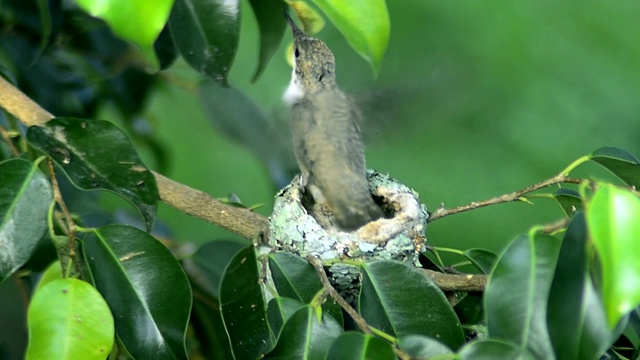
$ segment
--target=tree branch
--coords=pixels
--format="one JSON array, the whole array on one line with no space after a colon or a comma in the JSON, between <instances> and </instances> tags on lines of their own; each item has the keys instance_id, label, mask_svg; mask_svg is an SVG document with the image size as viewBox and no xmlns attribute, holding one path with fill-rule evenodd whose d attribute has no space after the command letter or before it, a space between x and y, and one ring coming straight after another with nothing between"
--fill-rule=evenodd
<instances>
[{"instance_id":1,"label":"tree branch","mask_svg":"<svg viewBox=\"0 0 640 360\"><path fill-rule=\"evenodd\" d=\"M473 202L469 204L449 209L445 209L443 204L440 208L430 215L427 221L432 222L441 218L451 215L487 206L516 201L528 202L523 197L524 195L555 184L564 183L580 184L583 180L570 178L565 174L559 174L551 178L511 193L495 197L479 202Z\"/></svg>"}]
</instances>

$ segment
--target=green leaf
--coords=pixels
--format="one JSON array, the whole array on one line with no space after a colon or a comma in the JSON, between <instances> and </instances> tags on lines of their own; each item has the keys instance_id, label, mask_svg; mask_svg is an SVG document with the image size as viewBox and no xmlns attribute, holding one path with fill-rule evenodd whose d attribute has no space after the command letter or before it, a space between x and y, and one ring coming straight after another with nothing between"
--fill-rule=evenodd
<instances>
[{"instance_id":1,"label":"green leaf","mask_svg":"<svg viewBox=\"0 0 640 360\"><path fill-rule=\"evenodd\" d=\"M156 40L153 45L156 56L159 62L160 71L169 68L175 61L179 55L178 50L175 45L172 37L169 25L167 23L161 32Z\"/></svg>"},{"instance_id":2,"label":"green leaf","mask_svg":"<svg viewBox=\"0 0 640 360\"><path fill-rule=\"evenodd\" d=\"M526 349L539 358L549 359L553 357L553 351L547 330L546 321L547 300L559 249L560 241L548 235L537 234L534 238L522 235L514 240L500 257L490 276L485 293L485 306L487 317L488 330L491 337L510 341Z\"/></svg>"},{"instance_id":3,"label":"green leaf","mask_svg":"<svg viewBox=\"0 0 640 360\"><path fill-rule=\"evenodd\" d=\"M304 303L309 303L314 296L322 289L322 285L314 268L305 260L298 256L283 252L277 252L269 255L269 267L271 271L274 283L279 295L298 300Z\"/></svg>"},{"instance_id":4,"label":"green leaf","mask_svg":"<svg viewBox=\"0 0 640 360\"><path fill-rule=\"evenodd\" d=\"M84 257L88 264L96 287L105 298L114 315L117 333L129 352L136 358L159 358L186 359L185 336L192 300L191 289L187 278L179 263L165 246L147 233L132 227L120 225L110 225L95 230L86 237L83 242Z\"/></svg>"},{"instance_id":5,"label":"green leaf","mask_svg":"<svg viewBox=\"0 0 640 360\"><path fill-rule=\"evenodd\" d=\"M630 192L611 185L602 185L594 194L587 205L587 221L589 232L597 250L601 265L602 277L602 295L610 329L614 328L620 319L640 304L640 262L637 257L640 252L640 200L637 196Z\"/></svg>"},{"instance_id":6,"label":"green leaf","mask_svg":"<svg viewBox=\"0 0 640 360\"><path fill-rule=\"evenodd\" d=\"M640 189L640 160L632 154L618 148L612 147L603 147L596 150L589 155L590 160L592 160L609 170L627 184Z\"/></svg>"},{"instance_id":7,"label":"green leaf","mask_svg":"<svg viewBox=\"0 0 640 360\"><path fill-rule=\"evenodd\" d=\"M466 344L458 353L462 360L493 360L497 359L504 360L531 360L536 359L524 349L510 343L493 339L488 340L476 341Z\"/></svg>"},{"instance_id":8,"label":"green leaf","mask_svg":"<svg viewBox=\"0 0 640 360\"><path fill-rule=\"evenodd\" d=\"M440 342L432 338L419 335L409 335L398 339L398 345L401 350L412 356L412 358L423 359L427 359L435 356L442 355L451 354L452 352L449 348Z\"/></svg>"},{"instance_id":9,"label":"green leaf","mask_svg":"<svg viewBox=\"0 0 640 360\"><path fill-rule=\"evenodd\" d=\"M464 255L480 270L485 274L489 274L491 271L497 259L497 255L487 250L483 249L468 249L463 252Z\"/></svg>"},{"instance_id":10,"label":"green leaf","mask_svg":"<svg viewBox=\"0 0 640 360\"><path fill-rule=\"evenodd\" d=\"M47 229L47 221L48 209L53 197L51 185L48 179L39 169L37 164L21 159L11 159L0 163L0 284L28 261Z\"/></svg>"},{"instance_id":11,"label":"green leaf","mask_svg":"<svg viewBox=\"0 0 640 360\"><path fill-rule=\"evenodd\" d=\"M397 262L386 260L381 260L362 265L363 275L362 288L358 303L358 307L360 312L369 324L389 334L401 337L408 335L423 335L435 338L451 348L456 349L464 343L464 338L460 323L454 311L445 296L432 279L417 269Z\"/></svg>"},{"instance_id":12,"label":"green leaf","mask_svg":"<svg viewBox=\"0 0 640 360\"><path fill-rule=\"evenodd\" d=\"M578 192L570 189L562 188L555 191L553 195L555 199L561 207L564 213L569 217L573 216L576 212L582 210L583 207L582 200Z\"/></svg>"},{"instance_id":13,"label":"green leaf","mask_svg":"<svg viewBox=\"0 0 640 360\"><path fill-rule=\"evenodd\" d=\"M196 266L190 274L197 271L198 279L194 280L210 295L215 298L219 298L219 289L223 273L228 264L231 260L239 251L247 246L246 242L218 240L203 244L191 257L192 264Z\"/></svg>"},{"instance_id":14,"label":"green leaf","mask_svg":"<svg viewBox=\"0 0 640 360\"><path fill-rule=\"evenodd\" d=\"M260 76L265 69L270 60L278 49L282 40L286 26L286 22L284 16L282 16L282 0L248 0L251 6L257 21L260 33L260 51L258 67L253 78L253 82L257 81Z\"/></svg>"},{"instance_id":15,"label":"green leaf","mask_svg":"<svg viewBox=\"0 0 640 360\"><path fill-rule=\"evenodd\" d=\"M227 267L223 275L220 290L220 304L224 322L232 347L233 353L236 359L256 359L273 347L273 337L267 319L266 305L260 284L260 276L254 246L250 245L237 253Z\"/></svg>"},{"instance_id":16,"label":"green leaf","mask_svg":"<svg viewBox=\"0 0 640 360\"><path fill-rule=\"evenodd\" d=\"M28 314L29 344L26 359L41 360L45 359L68 360L84 359L89 360L104 360L111 351L114 340L114 320L107 304L98 291L86 282L76 279L59 279L50 282L36 292L29 306Z\"/></svg>"},{"instance_id":17,"label":"green leaf","mask_svg":"<svg viewBox=\"0 0 640 360\"><path fill-rule=\"evenodd\" d=\"M210 77L223 85L227 85L227 76L238 47L240 24L240 5L238 0L176 0L170 16L169 23L175 43L182 56L190 66L200 73Z\"/></svg>"},{"instance_id":18,"label":"green leaf","mask_svg":"<svg viewBox=\"0 0 640 360\"><path fill-rule=\"evenodd\" d=\"M49 265L44 271L35 291L37 291L45 285L55 280L62 279L63 277L62 269L60 261L55 261Z\"/></svg>"},{"instance_id":19,"label":"green leaf","mask_svg":"<svg viewBox=\"0 0 640 360\"><path fill-rule=\"evenodd\" d=\"M343 332L342 328L334 319L329 316L323 316L319 323L312 306L305 306L290 317L283 327L279 337L278 342L272 352L268 353L265 359L293 359L324 360L334 340Z\"/></svg>"},{"instance_id":20,"label":"green leaf","mask_svg":"<svg viewBox=\"0 0 640 360\"><path fill-rule=\"evenodd\" d=\"M551 289L549 295L547 321L550 336L557 358L562 359L598 359L611 344L611 335L607 328L607 322L603 307L596 293L589 275L587 247L588 237L584 214L578 213L569 224L562 243Z\"/></svg>"},{"instance_id":21,"label":"green leaf","mask_svg":"<svg viewBox=\"0 0 640 360\"><path fill-rule=\"evenodd\" d=\"M157 203L159 196L156 181L150 170L144 165L127 136L114 125L106 121L65 118L58 118L48 121L45 127L31 126L26 134L29 142L49 156L63 169L71 181L78 187L84 190L102 189L114 192L130 202L139 210L145 221L147 230L151 229L155 220Z\"/></svg>"},{"instance_id":22,"label":"green leaf","mask_svg":"<svg viewBox=\"0 0 640 360\"><path fill-rule=\"evenodd\" d=\"M350 1L334 0L313 0L327 16L340 32L344 35L351 47L371 65L376 77L379 72L381 67L381 63L388 44L390 33L390 23L385 1L383 0L354 0Z\"/></svg>"},{"instance_id":23,"label":"green leaf","mask_svg":"<svg viewBox=\"0 0 640 360\"><path fill-rule=\"evenodd\" d=\"M396 360L397 356L389 343L377 337L356 332L346 332L339 336L333 343L326 359L339 360L365 359L370 360Z\"/></svg>"},{"instance_id":24,"label":"green leaf","mask_svg":"<svg viewBox=\"0 0 640 360\"><path fill-rule=\"evenodd\" d=\"M233 355L220 310L217 302L198 296L194 296L193 310L190 319L190 323L194 330L193 334L197 339L204 359L233 359Z\"/></svg>"},{"instance_id":25,"label":"green leaf","mask_svg":"<svg viewBox=\"0 0 640 360\"><path fill-rule=\"evenodd\" d=\"M464 297L453 307L461 323L465 325L469 325L484 324L484 298L480 292L469 292L464 295Z\"/></svg>"},{"instance_id":26,"label":"green leaf","mask_svg":"<svg viewBox=\"0 0 640 360\"><path fill-rule=\"evenodd\" d=\"M293 314L306 305L298 300L282 297L276 297L269 301L267 312L270 326L274 334L278 336L284 325Z\"/></svg>"},{"instance_id":27,"label":"green leaf","mask_svg":"<svg viewBox=\"0 0 640 360\"><path fill-rule=\"evenodd\" d=\"M168 18L173 5L174 0L157 0L153 1L139 0L103 0L99 1L89 0L75 0L78 5L93 16L101 18L108 24L115 34L138 45L141 49L149 61L153 63L154 67L158 67L157 61L153 49L153 44L162 30Z\"/></svg>"}]
</instances>

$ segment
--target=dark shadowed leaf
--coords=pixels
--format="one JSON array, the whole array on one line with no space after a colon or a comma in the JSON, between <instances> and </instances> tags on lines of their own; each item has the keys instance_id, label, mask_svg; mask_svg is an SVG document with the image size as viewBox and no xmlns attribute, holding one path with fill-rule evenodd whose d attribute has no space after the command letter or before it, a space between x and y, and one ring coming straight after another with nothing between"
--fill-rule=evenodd
<instances>
[{"instance_id":1,"label":"dark shadowed leaf","mask_svg":"<svg viewBox=\"0 0 640 360\"><path fill-rule=\"evenodd\" d=\"M631 192L612 185L602 185L599 189L595 192L588 204L586 213L589 232L597 250L601 266L602 278L602 295L610 329L613 329L623 316L630 312L640 304L640 262L638 256L640 249L640 203L638 196Z\"/></svg>"},{"instance_id":2,"label":"dark shadowed leaf","mask_svg":"<svg viewBox=\"0 0 640 360\"><path fill-rule=\"evenodd\" d=\"M493 339L489 340L475 341L464 346L458 353L462 360L494 360L498 359L503 360L532 360L536 359L524 349L517 346L511 343Z\"/></svg>"},{"instance_id":3,"label":"dark shadowed leaf","mask_svg":"<svg viewBox=\"0 0 640 360\"><path fill-rule=\"evenodd\" d=\"M278 188L288 184L294 174L298 171L293 153L291 149L288 129L282 129L273 121L266 117L262 110L246 95L236 89L224 87L212 81L204 81L199 88L199 96L208 118L215 128L233 140L250 150L263 161Z\"/></svg>"},{"instance_id":4,"label":"dark shadowed leaf","mask_svg":"<svg viewBox=\"0 0 640 360\"><path fill-rule=\"evenodd\" d=\"M207 243L201 246L191 257L191 261L195 268L189 268L189 275L206 291L215 298L219 298L219 290L223 272L231 260L239 251L247 246L247 242L219 240L215 240Z\"/></svg>"},{"instance_id":5,"label":"dark shadowed leaf","mask_svg":"<svg viewBox=\"0 0 640 360\"><path fill-rule=\"evenodd\" d=\"M286 26L286 22L283 13L283 2L280 0L248 0L251 6L257 21L260 33L260 51L258 67L252 81L256 82L279 47L283 37Z\"/></svg>"},{"instance_id":6,"label":"dark shadowed leaf","mask_svg":"<svg viewBox=\"0 0 640 360\"><path fill-rule=\"evenodd\" d=\"M81 280L68 278L54 280L45 285L36 292L30 304L28 313L29 343L26 359L31 360L49 359L72 360L78 359L95 360L102 360L106 358L112 349L114 338L114 320L107 304L98 291L91 285Z\"/></svg>"},{"instance_id":7,"label":"dark shadowed leaf","mask_svg":"<svg viewBox=\"0 0 640 360\"><path fill-rule=\"evenodd\" d=\"M240 4L238 0L176 0L170 16L169 23L174 41L180 53L190 66L200 73L209 77L222 84L227 85L227 76L238 47L240 24Z\"/></svg>"},{"instance_id":8,"label":"dark shadowed leaf","mask_svg":"<svg viewBox=\"0 0 640 360\"><path fill-rule=\"evenodd\" d=\"M195 329L194 334L200 345L202 353L206 359L233 359L233 357L229 341L223 322L218 303L211 299L201 298L194 295L194 302L190 320L191 325Z\"/></svg>"},{"instance_id":9,"label":"dark shadowed leaf","mask_svg":"<svg viewBox=\"0 0 640 360\"><path fill-rule=\"evenodd\" d=\"M269 255L269 265L275 285L279 295L298 300L304 303L309 303L314 296L322 289L322 285L314 268L305 260L297 256L283 252L277 252Z\"/></svg>"},{"instance_id":10,"label":"dark shadowed leaf","mask_svg":"<svg viewBox=\"0 0 640 360\"><path fill-rule=\"evenodd\" d=\"M588 236L584 214L578 213L570 223L565 234L561 247L553 281L549 296L547 320L550 336L557 358L562 359L598 359L603 352L610 346L611 336L607 328L607 321L602 304L594 288L589 275L587 248Z\"/></svg>"},{"instance_id":11,"label":"dark shadowed leaf","mask_svg":"<svg viewBox=\"0 0 640 360\"><path fill-rule=\"evenodd\" d=\"M334 0L313 0L327 16L340 32L344 35L351 47L371 65L373 72L377 75L381 67L381 63L388 44L390 33L390 23L386 5L384 0L354 0L350 1Z\"/></svg>"},{"instance_id":12,"label":"dark shadowed leaf","mask_svg":"<svg viewBox=\"0 0 640 360\"><path fill-rule=\"evenodd\" d=\"M220 302L223 320L231 343L233 353L236 359L254 359L258 358L273 346L273 337L268 323L266 305L260 284L259 269L254 246L250 245L236 254L226 268L222 278L220 289Z\"/></svg>"},{"instance_id":13,"label":"dark shadowed leaf","mask_svg":"<svg viewBox=\"0 0 640 360\"><path fill-rule=\"evenodd\" d=\"M603 147L596 150L589 155L589 158L606 168L626 183L637 188L640 188L640 160L632 154L618 148L612 147Z\"/></svg>"},{"instance_id":14,"label":"dark shadowed leaf","mask_svg":"<svg viewBox=\"0 0 640 360\"><path fill-rule=\"evenodd\" d=\"M421 359L428 359L432 357L440 355L451 354L452 352L449 348L440 342L432 338L419 335L410 335L398 339L398 345L402 351L406 352L414 358Z\"/></svg>"},{"instance_id":15,"label":"dark shadowed leaf","mask_svg":"<svg viewBox=\"0 0 640 360\"><path fill-rule=\"evenodd\" d=\"M562 188L555 191L553 195L555 199L561 207L563 211L567 216L571 217L578 211L582 210L583 206L582 201L578 192L570 189Z\"/></svg>"},{"instance_id":16,"label":"dark shadowed leaf","mask_svg":"<svg viewBox=\"0 0 640 360\"><path fill-rule=\"evenodd\" d=\"M485 293L485 302L488 330L491 337L505 340L515 343L540 358L548 359L553 357L553 351L547 330L546 321L547 300L560 245L560 240L547 235L538 234L533 238L524 235L514 239L498 260L489 279Z\"/></svg>"},{"instance_id":17,"label":"dark shadowed leaf","mask_svg":"<svg viewBox=\"0 0 640 360\"><path fill-rule=\"evenodd\" d=\"M277 297L270 300L268 306L268 317L270 326L274 334L277 338L283 326L292 315L300 309L306 306L303 302L289 298L281 297Z\"/></svg>"},{"instance_id":18,"label":"dark shadowed leaf","mask_svg":"<svg viewBox=\"0 0 640 360\"><path fill-rule=\"evenodd\" d=\"M172 0L156 0L151 2L143 1L115 0L104 0L100 1L86 0L76 0L76 3L91 15L102 19L108 24L115 34L138 45L150 62L157 62L153 49L153 44L162 30L166 23L174 1Z\"/></svg>"},{"instance_id":19,"label":"dark shadowed leaf","mask_svg":"<svg viewBox=\"0 0 640 360\"><path fill-rule=\"evenodd\" d=\"M169 25L167 23L160 33L153 45L156 56L159 62L160 70L168 69L175 61L179 55L178 50L175 45L171 33Z\"/></svg>"},{"instance_id":20,"label":"dark shadowed leaf","mask_svg":"<svg viewBox=\"0 0 640 360\"><path fill-rule=\"evenodd\" d=\"M310 306L306 306L300 309L290 317L283 327L276 345L272 352L268 353L265 359L307 359L312 360L316 359L321 360L325 359L334 340L343 332L342 328L334 319L329 316L323 316L320 322L316 316L314 309Z\"/></svg>"},{"instance_id":21,"label":"dark shadowed leaf","mask_svg":"<svg viewBox=\"0 0 640 360\"><path fill-rule=\"evenodd\" d=\"M19 268L26 263L36 248L47 228L47 219L48 209L53 197L51 185L48 179L39 169L37 164L21 159L12 159L0 163L0 282L4 281Z\"/></svg>"},{"instance_id":22,"label":"dark shadowed leaf","mask_svg":"<svg viewBox=\"0 0 640 360\"><path fill-rule=\"evenodd\" d=\"M126 135L114 125L106 121L65 118L57 118L47 122L46 127L34 126L30 127L27 133L27 137L31 143L49 156L60 166L75 185L84 190L93 190L100 189L112 191L129 201L141 212L148 230L152 228L155 220L157 203L159 196L155 178L143 163Z\"/></svg>"},{"instance_id":23,"label":"dark shadowed leaf","mask_svg":"<svg viewBox=\"0 0 640 360\"><path fill-rule=\"evenodd\" d=\"M461 323L465 325L472 325L484 323L484 313L483 300L484 302L483 294L479 292L469 292L453 307Z\"/></svg>"},{"instance_id":24,"label":"dark shadowed leaf","mask_svg":"<svg viewBox=\"0 0 640 360\"><path fill-rule=\"evenodd\" d=\"M489 274L491 271L498 257L493 253L487 250L483 249L468 249L463 252L466 257L480 270L485 274Z\"/></svg>"},{"instance_id":25,"label":"dark shadowed leaf","mask_svg":"<svg viewBox=\"0 0 640 360\"><path fill-rule=\"evenodd\" d=\"M417 269L394 261L383 260L364 264L362 268L363 272L362 290L358 301L359 310L369 324L385 332L398 337L409 335L422 335L432 337L437 339L452 349L456 349L464 343L464 338L461 326L458 319L449 302L433 280Z\"/></svg>"},{"instance_id":26,"label":"dark shadowed leaf","mask_svg":"<svg viewBox=\"0 0 640 360\"><path fill-rule=\"evenodd\" d=\"M338 360L351 360L356 359L379 360L393 360L397 359L393 349L389 343L378 337L357 332L346 332L339 336L333 343L328 354L327 359Z\"/></svg>"},{"instance_id":27,"label":"dark shadowed leaf","mask_svg":"<svg viewBox=\"0 0 640 360\"><path fill-rule=\"evenodd\" d=\"M83 241L84 256L89 266L96 287L105 298L114 315L117 334L129 351L135 358L155 358L186 359L185 336L192 300L191 289L187 278L180 265L167 248L149 234L132 227L120 225L111 225L94 230Z\"/></svg>"}]
</instances>

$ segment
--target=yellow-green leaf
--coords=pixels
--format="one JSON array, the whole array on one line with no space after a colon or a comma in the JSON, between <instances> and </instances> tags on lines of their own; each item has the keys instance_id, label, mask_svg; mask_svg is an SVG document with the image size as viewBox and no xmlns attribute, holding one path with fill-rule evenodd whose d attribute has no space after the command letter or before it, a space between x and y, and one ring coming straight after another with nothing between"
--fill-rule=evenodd
<instances>
[{"instance_id":1,"label":"yellow-green leaf","mask_svg":"<svg viewBox=\"0 0 640 360\"><path fill-rule=\"evenodd\" d=\"M382 59L387 48L390 34L390 23L385 1L383 0L353 0L349 1L337 0L313 0L343 35L354 50L366 60L369 62L376 76L380 70Z\"/></svg>"},{"instance_id":2,"label":"yellow-green leaf","mask_svg":"<svg viewBox=\"0 0 640 360\"><path fill-rule=\"evenodd\" d=\"M610 328L613 329L621 318L640 304L640 262L637 257L640 252L640 199L632 192L610 185L603 185L593 196L587 205L587 222L590 235L598 252L602 271L602 290L603 300Z\"/></svg>"}]
</instances>

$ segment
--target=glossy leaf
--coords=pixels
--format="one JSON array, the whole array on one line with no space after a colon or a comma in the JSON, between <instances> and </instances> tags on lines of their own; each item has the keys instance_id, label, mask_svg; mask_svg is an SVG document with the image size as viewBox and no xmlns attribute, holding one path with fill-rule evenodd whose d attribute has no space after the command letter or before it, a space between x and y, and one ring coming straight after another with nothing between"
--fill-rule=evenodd
<instances>
[{"instance_id":1,"label":"glossy leaf","mask_svg":"<svg viewBox=\"0 0 640 360\"><path fill-rule=\"evenodd\" d=\"M301 308L305 307L305 304L297 300L283 297L276 297L269 301L267 313L270 326L276 336L280 333L281 329L291 316Z\"/></svg>"},{"instance_id":2,"label":"glossy leaf","mask_svg":"<svg viewBox=\"0 0 640 360\"><path fill-rule=\"evenodd\" d=\"M602 294L610 329L614 328L621 318L640 304L640 262L637 257L640 252L640 199L633 193L611 185L601 185L601 187L596 191L587 205L587 220L589 232L597 250L600 261L602 274Z\"/></svg>"},{"instance_id":3,"label":"glossy leaf","mask_svg":"<svg viewBox=\"0 0 640 360\"><path fill-rule=\"evenodd\" d=\"M105 298L114 315L117 333L129 352L136 358L159 358L186 359L185 344L185 335L192 302L191 289L187 278L181 266L165 246L147 233L132 227L120 225L110 225L95 230L86 237L83 242L84 256L87 261L96 287Z\"/></svg>"},{"instance_id":4,"label":"glossy leaf","mask_svg":"<svg viewBox=\"0 0 640 360\"><path fill-rule=\"evenodd\" d=\"M428 359L435 356L442 355L451 354L452 352L449 348L440 342L432 338L418 335L410 335L398 339L398 345L401 350L412 356L412 358L423 359Z\"/></svg>"},{"instance_id":5,"label":"glossy leaf","mask_svg":"<svg viewBox=\"0 0 640 360\"><path fill-rule=\"evenodd\" d=\"M28 313L29 343L26 359L31 360L54 359L64 360L87 359L104 360L111 351L114 340L114 320L107 304L98 291L89 284L81 280L68 278L51 281L36 292L30 304Z\"/></svg>"},{"instance_id":6,"label":"glossy leaf","mask_svg":"<svg viewBox=\"0 0 640 360\"><path fill-rule=\"evenodd\" d=\"M314 268L305 260L297 256L283 252L277 252L269 255L269 265L272 275L274 283L278 292L282 296L298 300L304 303L309 303L314 296L322 289L322 285Z\"/></svg>"},{"instance_id":7,"label":"glossy leaf","mask_svg":"<svg viewBox=\"0 0 640 360\"><path fill-rule=\"evenodd\" d=\"M301 22L302 26L300 27L306 34L313 35L317 34L324 28L326 24L323 18L314 8L310 6L304 1L293 0L295 1L285 0L288 5L294 10ZM291 46L288 52L291 54L291 60L290 65L293 66L293 46Z\"/></svg>"},{"instance_id":8,"label":"glossy leaf","mask_svg":"<svg viewBox=\"0 0 640 360\"><path fill-rule=\"evenodd\" d=\"M561 247L553 281L549 296L547 320L550 336L557 358L562 359L598 359L610 344L610 333L607 329L607 322L603 307L590 279L589 273L587 247L588 236L584 214L578 213L570 223L565 234Z\"/></svg>"},{"instance_id":9,"label":"glossy leaf","mask_svg":"<svg viewBox=\"0 0 640 360\"><path fill-rule=\"evenodd\" d=\"M220 287L220 303L222 315L232 348L235 359L254 359L258 358L267 351L272 348L273 342L272 334L268 324L266 304L260 284L259 270L254 247L250 245L236 254L225 270Z\"/></svg>"},{"instance_id":10,"label":"glossy leaf","mask_svg":"<svg viewBox=\"0 0 640 360\"><path fill-rule=\"evenodd\" d=\"M60 261L55 261L49 265L44 271L35 291L37 291L45 285L55 280L62 279L63 277L62 269Z\"/></svg>"},{"instance_id":11,"label":"glossy leaf","mask_svg":"<svg viewBox=\"0 0 640 360\"><path fill-rule=\"evenodd\" d=\"M397 358L393 349L389 343L377 337L357 332L346 332L339 336L333 343L328 354L327 359L338 360L351 360L356 359L379 360L396 360Z\"/></svg>"},{"instance_id":12,"label":"glossy leaf","mask_svg":"<svg viewBox=\"0 0 640 360\"><path fill-rule=\"evenodd\" d=\"M487 250L483 249L468 249L463 252L466 257L480 270L485 274L489 274L491 271L498 257L493 253Z\"/></svg>"},{"instance_id":13,"label":"glossy leaf","mask_svg":"<svg viewBox=\"0 0 640 360\"><path fill-rule=\"evenodd\" d=\"M284 16L282 16L282 0L248 0L251 6L257 21L260 33L260 51L258 67L253 77L253 81L256 82L279 47L285 31L286 23Z\"/></svg>"},{"instance_id":14,"label":"glossy leaf","mask_svg":"<svg viewBox=\"0 0 640 360\"><path fill-rule=\"evenodd\" d=\"M392 335L399 337L410 335L422 335L435 338L451 348L456 349L464 343L463 333L458 319L449 302L433 280L417 269L397 262L386 260L381 260L362 265L363 279L361 292L358 302L358 307L360 312L370 325Z\"/></svg>"},{"instance_id":15,"label":"glossy leaf","mask_svg":"<svg viewBox=\"0 0 640 360\"><path fill-rule=\"evenodd\" d=\"M485 293L485 305L489 335L493 338L503 339L514 343L526 349L539 358L553 358L553 351L547 330L546 321L547 300L559 249L560 242L551 236L539 234L532 238L525 236L520 236L511 243L500 257L489 279Z\"/></svg>"},{"instance_id":16,"label":"glossy leaf","mask_svg":"<svg viewBox=\"0 0 640 360\"><path fill-rule=\"evenodd\" d=\"M196 282L214 298L219 298L219 290L223 272L231 260L239 251L247 246L246 242L218 240L208 242L201 246L191 257L192 264L196 267L189 272L192 275L198 275Z\"/></svg>"},{"instance_id":17,"label":"glossy leaf","mask_svg":"<svg viewBox=\"0 0 640 360\"><path fill-rule=\"evenodd\" d=\"M11 159L0 163L0 283L6 279L28 261L47 228L47 220L48 208L53 198L51 185L48 179L39 169L37 164L21 159Z\"/></svg>"},{"instance_id":18,"label":"glossy leaf","mask_svg":"<svg viewBox=\"0 0 640 360\"><path fill-rule=\"evenodd\" d=\"M504 360L532 360L536 359L524 349L510 343L493 339L488 340L476 341L467 344L458 353L462 360L493 360L497 359Z\"/></svg>"},{"instance_id":19,"label":"glossy leaf","mask_svg":"<svg viewBox=\"0 0 640 360\"><path fill-rule=\"evenodd\" d=\"M154 176L146 167L136 152L127 136L114 125L106 121L65 118L57 118L47 122L46 127L34 126L30 127L27 133L27 137L31 143L52 158L65 172L71 181L78 187L84 190L92 190L101 189L111 191L121 196L130 202L141 212L149 231L155 221L157 202L159 198L157 186Z\"/></svg>"},{"instance_id":20,"label":"glossy leaf","mask_svg":"<svg viewBox=\"0 0 640 360\"><path fill-rule=\"evenodd\" d=\"M285 359L283 358L297 359L322 360L327 358L326 356L333 342L343 331L341 326L332 318L328 316L323 316L321 321L319 322L312 307L305 306L290 317L283 327L276 345L272 352L268 353L265 359Z\"/></svg>"},{"instance_id":21,"label":"glossy leaf","mask_svg":"<svg viewBox=\"0 0 640 360\"><path fill-rule=\"evenodd\" d=\"M197 338L201 352L205 359L233 359L231 347L217 302L202 298L194 295L194 302L190 320L191 325L194 330L193 335Z\"/></svg>"},{"instance_id":22,"label":"glossy leaf","mask_svg":"<svg viewBox=\"0 0 640 360\"><path fill-rule=\"evenodd\" d=\"M374 74L377 75L381 67L381 63L388 44L390 33L390 23L385 1L383 0L354 0L350 1L334 0L313 0L327 16L340 32L344 35L351 47L367 61L371 64Z\"/></svg>"},{"instance_id":23,"label":"glossy leaf","mask_svg":"<svg viewBox=\"0 0 640 360\"><path fill-rule=\"evenodd\" d=\"M89 0L75 0L78 5L93 16L101 18L108 24L115 34L138 45L152 62L155 58L153 50L153 44L165 25L167 21L173 5L174 0L157 0L153 1L137 0L103 0L99 1Z\"/></svg>"},{"instance_id":24,"label":"glossy leaf","mask_svg":"<svg viewBox=\"0 0 640 360\"><path fill-rule=\"evenodd\" d=\"M227 85L227 76L238 47L240 24L240 15L239 0L176 0L170 16L169 23L175 43L180 53L190 66L200 73L210 77L223 85Z\"/></svg>"},{"instance_id":25,"label":"glossy leaf","mask_svg":"<svg viewBox=\"0 0 640 360\"><path fill-rule=\"evenodd\" d=\"M637 188L640 188L640 161L636 156L621 149L613 147L603 147L596 150L589 155L590 160L592 160L606 168L626 183Z\"/></svg>"},{"instance_id":26,"label":"glossy leaf","mask_svg":"<svg viewBox=\"0 0 640 360\"><path fill-rule=\"evenodd\" d=\"M570 189L562 188L555 191L553 195L555 199L561 207L564 213L569 217L573 216L576 212L582 210L583 207L582 200L578 192Z\"/></svg>"}]
</instances>

